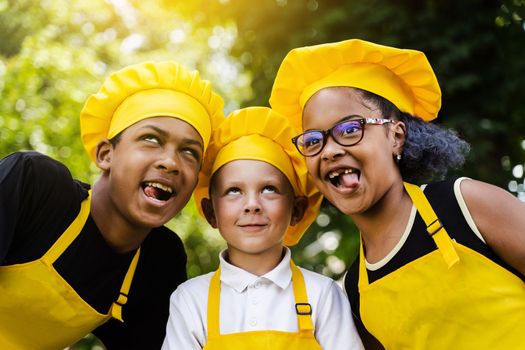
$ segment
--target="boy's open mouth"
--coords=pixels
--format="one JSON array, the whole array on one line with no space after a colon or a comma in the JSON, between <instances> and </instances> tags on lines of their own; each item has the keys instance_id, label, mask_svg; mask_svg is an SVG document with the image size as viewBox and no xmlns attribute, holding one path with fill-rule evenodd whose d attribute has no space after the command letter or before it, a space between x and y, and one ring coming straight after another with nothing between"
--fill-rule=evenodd
<instances>
[{"instance_id":1,"label":"boy's open mouth","mask_svg":"<svg viewBox=\"0 0 525 350\"><path fill-rule=\"evenodd\" d=\"M161 184L157 182L145 182L141 185L146 196L162 201L166 201L171 198L175 194L172 188L168 186Z\"/></svg>"},{"instance_id":2,"label":"boy's open mouth","mask_svg":"<svg viewBox=\"0 0 525 350\"><path fill-rule=\"evenodd\" d=\"M338 187L342 186L347 187L354 187L358 184L360 176L360 171L356 169L352 168L341 168L332 171L328 173L327 178L334 186Z\"/></svg>"}]
</instances>

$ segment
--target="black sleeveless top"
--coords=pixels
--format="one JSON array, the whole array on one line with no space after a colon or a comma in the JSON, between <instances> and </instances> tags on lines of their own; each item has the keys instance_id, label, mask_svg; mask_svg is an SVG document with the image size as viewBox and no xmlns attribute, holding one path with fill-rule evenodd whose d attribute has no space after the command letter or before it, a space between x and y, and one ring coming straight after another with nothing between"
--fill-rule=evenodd
<instances>
[{"instance_id":1,"label":"black sleeveless top","mask_svg":"<svg viewBox=\"0 0 525 350\"><path fill-rule=\"evenodd\" d=\"M454 188L455 183L462 180L460 179L437 182L427 185L424 190L425 195L448 233L455 241L479 253L518 276L525 282L525 277L505 262L487 245L473 231L465 218L455 195ZM433 239L428 235L425 223L417 211L413 224L406 241L396 254L383 266L376 270L367 270L369 282L372 283L395 271L405 265L437 249ZM350 267L344 279L344 286L350 302L355 322L361 324L358 284L359 274L359 255Z\"/></svg>"}]
</instances>

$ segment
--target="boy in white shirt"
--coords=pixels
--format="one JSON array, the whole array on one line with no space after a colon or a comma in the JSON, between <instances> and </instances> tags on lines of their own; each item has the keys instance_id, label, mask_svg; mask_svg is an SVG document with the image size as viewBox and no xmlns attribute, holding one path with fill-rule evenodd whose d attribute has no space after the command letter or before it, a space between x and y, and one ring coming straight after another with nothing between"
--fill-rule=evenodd
<instances>
[{"instance_id":1,"label":"boy in white shirt","mask_svg":"<svg viewBox=\"0 0 525 350\"><path fill-rule=\"evenodd\" d=\"M352 319L349 304L341 289L333 280L313 272L296 267L291 260L288 246L296 244L318 213L321 197L308 180L304 160L291 143L294 132L287 119L268 108L252 107L235 111L214 131L195 194L196 203L212 227L217 228L229 247L220 254L220 266L217 271L191 279L178 287L170 299L170 314L163 349L254 349L273 349L299 350L319 349L338 350L363 348Z\"/></svg>"}]
</instances>

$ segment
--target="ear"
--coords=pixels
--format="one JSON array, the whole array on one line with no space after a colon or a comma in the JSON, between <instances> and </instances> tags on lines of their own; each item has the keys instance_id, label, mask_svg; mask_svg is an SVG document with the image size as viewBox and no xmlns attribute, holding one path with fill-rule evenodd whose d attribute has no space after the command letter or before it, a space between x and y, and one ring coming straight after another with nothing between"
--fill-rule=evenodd
<instances>
[{"instance_id":1,"label":"ear","mask_svg":"<svg viewBox=\"0 0 525 350\"><path fill-rule=\"evenodd\" d=\"M301 196L299 197L295 197L293 206L293 210L290 225L295 225L303 219L305 212L308 207L308 200L305 196Z\"/></svg>"},{"instance_id":2,"label":"ear","mask_svg":"<svg viewBox=\"0 0 525 350\"><path fill-rule=\"evenodd\" d=\"M394 156L402 154L406 137L406 127L404 123L400 121L395 121L391 128L392 132L393 142L393 149L392 151Z\"/></svg>"},{"instance_id":3,"label":"ear","mask_svg":"<svg viewBox=\"0 0 525 350\"><path fill-rule=\"evenodd\" d=\"M201 207L205 217L207 221L213 228L217 228L217 222L212 202L209 198L203 198L201 201Z\"/></svg>"},{"instance_id":4,"label":"ear","mask_svg":"<svg viewBox=\"0 0 525 350\"><path fill-rule=\"evenodd\" d=\"M97 145L96 152L96 161L97 165L100 169L104 171L108 171L111 166L112 156L114 148L110 141L106 139L102 139Z\"/></svg>"}]
</instances>

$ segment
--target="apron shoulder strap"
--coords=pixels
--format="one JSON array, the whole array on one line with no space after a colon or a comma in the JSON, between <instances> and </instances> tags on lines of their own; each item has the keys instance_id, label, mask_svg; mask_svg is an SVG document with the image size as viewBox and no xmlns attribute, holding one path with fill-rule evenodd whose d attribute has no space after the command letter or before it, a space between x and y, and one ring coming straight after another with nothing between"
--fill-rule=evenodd
<instances>
[{"instance_id":1,"label":"apron shoulder strap","mask_svg":"<svg viewBox=\"0 0 525 350\"><path fill-rule=\"evenodd\" d=\"M459 257L446 230L441 223L421 188L415 185L404 182L404 186L425 223L427 227L427 233L431 236L442 255L449 269L450 268L459 261Z\"/></svg>"},{"instance_id":2,"label":"apron shoulder strap","mask_svg":"<svg viewBox=\"0 0 525 350\"><path fill-rule=\"evenodd\" d=\"M211 277L210 285L208 294L207 321L208 339L211 337L219 337L219 330L220 316L219 312L220 306L220 275L221 271L220 266Z\"/></svg>"},{"instance_id":3,"label":"apron shoulder strap","mask_svg":"<svg viewBox=\"0 0 525 350\"><path fill-rule=\"evenodd\" d=\"M116 301L112 304L111 310L110 312L112 317L122 322L124 322L122 315L122 307L126 304L130 288L136 268L140 255L140 247L135 254L130 265L126 274L120 291L119 296Z\"/></svg>"},{"instance_id":4,"label":"apron shoulder strap","mask_svg":"<svg viewBox=\"0 0 525 350\"><path fill-rule=\"evenodd\" d=\"M296 304L295 305L298 321L298 327L300 332L311 332L314 328L313 323L311 317L312 312L312 308L308 301L307 293L303 275L299 269L291 259L290 261L290 265L292 273L292 283L295 300Z\"/></svg>"},{"instance_id":5,"label":"apron shoulder strap","mask_svg":"<svg viewBox=\"0 0 525 350\"><path fill-rule=\"evenodd\" d=\"M61 255L80 233L86 222L90 212L91 194L91 190L89 190L88 197L82 201L79 213L72 223L69 226L62 234L47 252L42 256L42 261L50 267Z\"/></svg>"}]
</instances>

